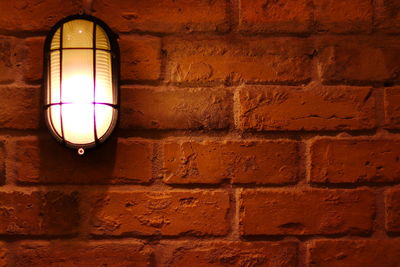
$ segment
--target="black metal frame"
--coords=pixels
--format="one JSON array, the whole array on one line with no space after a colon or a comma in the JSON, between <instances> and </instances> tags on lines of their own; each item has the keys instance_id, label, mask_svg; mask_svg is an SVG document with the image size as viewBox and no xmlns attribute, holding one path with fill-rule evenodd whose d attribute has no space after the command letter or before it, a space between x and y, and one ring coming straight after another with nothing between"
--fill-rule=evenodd
<instances>
[{"instance_id":1,"label":"black metal frame","mask_svg":"<svg viewBox=\"0 0 400 267\"><path fill-rule=\"evenodd\" d=\"M46 38L44 49L44 53L45 57L44 62L44 77L46 80L44 83L44 88L45 92L44 97L44 107L46 124L50 131L56 140L68 147L76 149L87 149L96 147L110 137L118 121L119 105L119 74L120 58L118 42L117 43L118 36L102 21L95 17L83 14L84 15L74 15L66 17L55 24L50 31ZM65 104L73 104L69 102L62 102L62 55L63 49L89 49L93 51L93 89L94 101L88 104L93 104L94 114L94 133L95 141L87 144L75 144L65 140L62 119L62 106ZM105 50L105 49L96 48L96 27L98 24L105 32L109 40L111 49L105 51L109 51L111 55L112 83L113 96L116 104L95 102L96 90L96 50ZM93 41L92 48L62 48L63 38L63 25L67 22L78 19L87 20L93 22ZM51 44L54 35L59 28L60 30L60 49L56 49L60 51L60 103L48 103L49 98L51 102L51 95L48 97L51 92L50 62ZM95 108L97 104L110 106L113 108L112 121L107 131L102 137L98 138L96 124L96 115ZM60 105L60 114L61 136L56 132L51 116L50 107L56 105Z\"/></svg>"}]
</instances>

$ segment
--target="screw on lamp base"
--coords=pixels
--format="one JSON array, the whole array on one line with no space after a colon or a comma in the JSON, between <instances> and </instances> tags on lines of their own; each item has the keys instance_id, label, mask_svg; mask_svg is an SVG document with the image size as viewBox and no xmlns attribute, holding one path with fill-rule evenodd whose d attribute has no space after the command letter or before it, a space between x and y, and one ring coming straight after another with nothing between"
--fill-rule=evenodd
<instances>
[{"instance_id":1,"label":"screw on lamp base","mask_svg":"<svg viewBox=\"0 0 400 267\"><path fill-rule=\"evenodd\" d=\"M77 152L78 152L78 154L82 156L85 152L86 151L82 148L79 148Z\"/></svg>"}]
</instances>

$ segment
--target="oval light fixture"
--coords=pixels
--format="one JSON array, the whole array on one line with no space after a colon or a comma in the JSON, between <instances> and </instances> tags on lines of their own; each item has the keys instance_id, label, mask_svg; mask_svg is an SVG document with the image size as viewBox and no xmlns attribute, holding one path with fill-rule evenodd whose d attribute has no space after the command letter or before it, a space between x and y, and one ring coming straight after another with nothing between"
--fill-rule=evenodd
<instances>
[{"instance_id":1,"label":"oval light fixture","mask_svg":"<svg viewBox=\"0 0 400 267\"><path fill-rule=\"evenodd\" d=\"M95 147L104 142L110 135L115 127L118 116L119 50L115 35L105 23L94 17L86 15L74 15L59 21L52 29L46 38L45 47L45 64L44 69L45 85L45 121L50 131L55 138L66 146L77 150L81 156L86 149Z\"/></svg>"}]
</instances>

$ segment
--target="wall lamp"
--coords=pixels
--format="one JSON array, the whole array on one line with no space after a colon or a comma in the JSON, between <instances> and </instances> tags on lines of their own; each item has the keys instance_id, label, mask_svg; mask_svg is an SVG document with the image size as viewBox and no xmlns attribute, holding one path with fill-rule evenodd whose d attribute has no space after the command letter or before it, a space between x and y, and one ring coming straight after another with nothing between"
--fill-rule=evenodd
<instances>
[{"instance_id":1,"label":"wall lamp","mask_svg":"<svg viewBox=\"0 0 400 267\"><path fill-rule=\"evenodd\" d=\"M44 74L45 80L44 84L45 92L44 96L45 120L52 135L60 142L66 146L77 150L79 155L83 155L86 149L93 148L104 142L110 135L115 127L118 116L119 52L117 37L105 23L94 17L87 15L73 15L58 22L51 30L46 38L44 56L45 54Z\"/></svg>"}]
</instances>

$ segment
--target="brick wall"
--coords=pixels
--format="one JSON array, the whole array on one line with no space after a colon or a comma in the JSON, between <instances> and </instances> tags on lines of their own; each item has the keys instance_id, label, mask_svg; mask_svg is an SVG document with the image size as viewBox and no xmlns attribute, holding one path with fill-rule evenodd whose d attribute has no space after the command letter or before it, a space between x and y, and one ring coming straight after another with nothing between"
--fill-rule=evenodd
<instances>
[{"instance_id":1,"label":"brick wall","mask_svg":"<svg viewBox=\"0 0 400 267\"><path fill-rule=\"evenodd\" d=\"M0 0L0 266L300 266L374 266L387 267L400 265L400 37L400 3L396 0L118 0L94 0L91 13L105 21L119 34L121 51L121 113L119 125L113 138L102 147L82 157L56 143L45 128L41 111L42 85L42 53L44 38L51 26L62 17L78 13L83 7L81 0Z\"/></svg>"}]
</instances>

